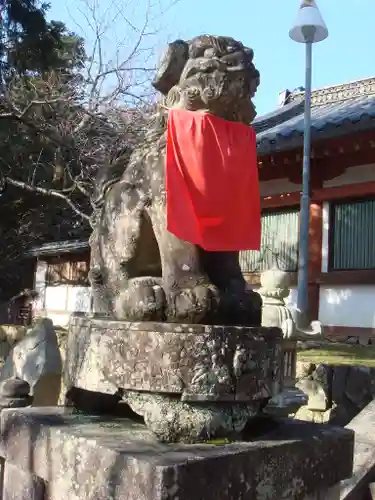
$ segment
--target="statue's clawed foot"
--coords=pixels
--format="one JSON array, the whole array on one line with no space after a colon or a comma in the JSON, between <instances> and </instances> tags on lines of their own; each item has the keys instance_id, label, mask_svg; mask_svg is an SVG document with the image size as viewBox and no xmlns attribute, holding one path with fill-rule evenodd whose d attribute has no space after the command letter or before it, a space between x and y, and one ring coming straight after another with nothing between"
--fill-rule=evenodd
<instances>
[{"instance_id":1,"label":"statue's clawed foot","mask_svg":"<svg viewBox=\"0 0 375 500\"><path fill-rule=\"evenodd\" d=\"M219 305L219 292L213 285L205 284L198 284L190 288L178 288L170 290L167 294L167 321L172 322L197 323L201 323L205 321L209 321L217 312Z\"/></svg>"},{"instance_id":2,"label":"statue's clawed foot","mask_svg":"<svg viewBox=\"0 0 375 500\"><path fill-rule=\"evenodd\" d=\"M262 300L259 294L251 290L248 290L243 287L232 286L234 287L228 287L222 294L220 304L220 310L218 319L220 323L232 325L238 325L255 326L261 324L262 308Z\"/></svg>"},{"instance_id":3,"label":"statue's clawed foot","mask_svg":"<svg viewBox=\"0 0 375 500\"><path fill-rule=\"evenodd\" d=\"M132 321L161 321L195 323L199 323L206 319L211 318L217 310L218 306L218 292L215 287L211 285L201 284L195 286L182 288L178 287L165 291L162 285L161 279L155 278L146 277L142 278L136 278L129 281L125 290L122 290L114 300L114 308L116 319L126 319Z\"/></svg>"},{"instance_id":4,"label":"statue's clawed foot","mask_svg":"<svg viewBox=\"0 0 375 500\"><path fill-rule=\"evenodd\" d=\"M144 277L129 280L126 289L121 291L115 299L114 308L116 319L126 319L132 321L164 321L165 317L165 309L166 305L165 294L161 283L161 279L155 278Z\"/></svg>"}]
</instances>

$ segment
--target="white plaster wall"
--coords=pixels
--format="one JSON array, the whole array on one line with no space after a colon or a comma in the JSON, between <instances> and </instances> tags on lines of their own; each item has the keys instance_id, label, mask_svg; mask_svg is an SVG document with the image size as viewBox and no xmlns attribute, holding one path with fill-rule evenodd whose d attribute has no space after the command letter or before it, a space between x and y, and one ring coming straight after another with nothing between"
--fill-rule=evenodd
<instances>
[{"instance_id":1,"label":"white plaster wall","mask_svg":"<svg viewBox=\"0 0 375 500\"><path fill-rule=\"evenodd\" d=\"M324 202L322 209L322 251L321 272L328 272L329 258L329 230L330 210L330 206L329 202Z\"/></svg>"},{"instance_id":2,"label":"white plaster wall","mask_svg":"<svg viewBox=\"0 0 375 500\"><path fill-rule=\"evenodd\" d=\"M43 316L45 316L52 320L54 326L60 328L67 329L69 325L70 317L70 313L63 313L57 314L52 312L44 311L43 312Z\"/></svg>"},{"instance_id":3,"label":"white plaster wall","mask_svg":"<svg viewBox=\"0 0 375 500\"><path fill-rule=\"evenodd\" d=\"M69 312L89 312L91 307L91 292L89 287L77 286L69 287L68 291L67 308Z\"/></svg>"},{"instance_id":4,"label":"white plaster wall","mask_svg":"<svg viewBox=\"0 0 375 500\"><path fill-rule=\"evenodd\" d=\"M67 311L68 291L69 286L65 285L58 285L56 286L47 286L46 288L44 309L47 311L49 310L58 311Z\"/></svg>"},{"instance_id":5,"label":"white plaster wall","mask_svg":"<svg viewBox=\"0 0 375 500\"><path fill-rule=\"evenodd\" d=\"M285 303L289 306L294 307L296 307L297 303L297 289L298 288L294 287L290 289L290 291L289 296L285 299Z\"/></svg>"},{"instance_id":6,"label":"white plaster wall","mask_svg":"<svg viewBox=\"0 0 375 500\"><path fill-rule=\"evenodd\" d=\"M364 285L350 286L320 286L319 320L325 325L330 326L340 326L370 328L375 328L375 286Z\"/></svg>"},{"instance_id":7,"label":"white plaster wall","mask_svg":"<svg viewBox=\"0 0 375 500\"><path fill-rule=\"evenodd\" d=\"M301 190L301 185L290 182L286 177L281 179L276 179L263 182L260 182L260 193L262 197L272 196L277 195L296 192Z\"/></svg>"},{"instance_id":8,"label":"white plaster wall","mask_svg":"<svg viewBox=\"0 0 375 500\"><path fill-rule=\"evenodd\" d=\"M371 164L369 165L365 165L346 168L348 169L342 175L330 180L323 183L323 187L334 187L351 184L361 183L375 181L375 164Z\"/></svg>"},{"instance_id":9,"label":"white plaster wall","mask_svg":"<svg viewBox=\"0 0 375 500\"><path fill-rule=\"evenodd\" d=\"M91 295L90 288L88 287L65 285L61 285L57 286L46 286L44 302L37 302L34 307L34 313L36 316L41 315L49 317L56 326L67 327L69 323L70 315L74 312L90 312L91 306Z\"/></svg>"},{"instance_id":10,"label":"white plaster wall","mask_svg":"<svg viewBox=\"0 0 375 500\"><path fill-rule=\"evenodd\" d=\"M61 285L57 286L46 286L46 294L44 308L45 310L74 312L89 312L90 308L91 296L89 287L65 285Z\"/></svg>"},{"instance_id":11,"label":"white plaster wall","mask_svg":"<svg viewBox=\"0 0 375 500\"><path fill-rule=\"evenodd\" d=\"M38 296L34 302L34 306L36 309L41 310L44 308L46 291L46 285L47 263L44 261L37 260L36 267L34 279L34 289L38 292Z\"/></svg>"}]
</instances>

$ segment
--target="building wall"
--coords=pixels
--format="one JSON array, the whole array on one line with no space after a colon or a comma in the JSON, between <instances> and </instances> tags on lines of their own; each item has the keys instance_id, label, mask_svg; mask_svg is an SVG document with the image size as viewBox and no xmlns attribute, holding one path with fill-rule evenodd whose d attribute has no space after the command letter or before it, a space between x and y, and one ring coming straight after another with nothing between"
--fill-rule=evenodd
<instances>
[{"instance_id":1,"label":"building wall","mask_svg":"<svg viewBox=\"0 0 375 500\"><path fill-rule=\"evenodd\" d=\"M325 326L325 333L334 337L358 336L375 337L375 278L372 284L368 278L363 284L359 280L352 279L355 274L359 275L356 270L345 271L350 274L351 278L347 283L343 282L339 284L327 284L317 278L318 288L317 298L318 304L318 318ZM358 186L375 183L375 163L347 168L343 174L323 183L323 188L320 193L328 193L330 188L336 188L345 187L345 200L351 200L347 190L353 186L353 198L357 201L369 197L365 193L365 187L362 195L358 196ZM336 270L330 274L329 263L331 222L330 213L333 202L342 201L336 191L334 201L333 199L322 202L322 218L321 271L322 275L338 274ZM263 197L279 195L282 202L285 189L289 188L289 193L295 193L300 190L300 186L292 190L293 184L286 179L279 179L261 183L261 190ZM292 304L296 303L296 288L292 288L288 302Z\"/></svg>"},{"instance_id":2,"label":"building wall","mask_svg":"<svg viewBox=\"0 0 375 500\"><path fill-rule=\"evenodd\" d=\"M375 284L343 284L341 285L321 285L319 296L319 320L328 327L327 331L340 335L341 332L355 335L356 330L361 329L363 334L370 337L375 333ZM344 174L324 183L324 187L336 187L360 184L375 181L375 164L349 167ZM329 247L330 215L331 203L327 201L323 205L322 273L327 273L329 269Z\"/></svg>"},{"instance_id":3,"label":"building wall","mask_svg":"<svg viewBox=\"0 0 375 500\"><path fill-rule=\"evenodd\" d=\"M262 197L266 197L274 195L285 194L292 192L295 192L301 189L301 185L290 182L286 177L281 179L276 179L265 181L260 183L260 193Z\"/></svg>"},{"instance_id":4,"label":"building wall","mask_svg":"<svg viewBox=\"0 0 375 500\"><path fill-rule=\"evenodd\" d=\"M72 284L64 284L48 285L47 280L47 274L48 262L39 259L36 264L35 281L35 288L39 293L39 298L34 302L33 313L35 317L42 316L47 316L53 321L54 325L64 328L68 326L70 315L74 312L89 312L91 308L91 295L89 286L85 286Z\"/></svg>"},{"instance_id":5,"label":"building wall","mask_svg":"<svg viewBox=\"0 0 375 500\"><path fill-rule=\"evenodd\" d=\"M370 164L368 165L363 165L352 167L346 169L345 173L329 181L323 182L323 187L336 187L346 185L362 183L375 181L375 164Z\"/></svg>"}]
</instances>

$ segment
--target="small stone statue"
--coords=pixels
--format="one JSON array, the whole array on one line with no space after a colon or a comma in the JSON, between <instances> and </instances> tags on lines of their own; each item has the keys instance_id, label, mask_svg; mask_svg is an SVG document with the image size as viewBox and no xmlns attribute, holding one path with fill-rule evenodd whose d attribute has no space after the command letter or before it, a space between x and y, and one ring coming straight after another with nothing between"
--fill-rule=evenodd
<instances>
[{"instance_id":1,"label":"small stone statue","mask_svg":"<svg viewBox=\"0 0 375 500\"><path fill-rule=\"evenodd\" d=\"M299 316L297 310L285 304L285 299L289 296L290 290L290 279L288 273L275 269L271 269L261 274L261 288L259 292L262 298L263 303L262 320L262 326L277 326L281 328L285 339L292 340L311 340L312 337L317 338L322 337L323 333L322 324L318 321L311 322L309 328L304 328L298 320Z\"/></svg>"}]
</instances>

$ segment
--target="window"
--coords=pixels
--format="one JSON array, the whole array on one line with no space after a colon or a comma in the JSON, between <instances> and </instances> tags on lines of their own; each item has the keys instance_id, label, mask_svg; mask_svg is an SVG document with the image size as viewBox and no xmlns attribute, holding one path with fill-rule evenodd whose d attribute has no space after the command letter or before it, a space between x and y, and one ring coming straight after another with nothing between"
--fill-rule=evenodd
<instances>
[{"instance_id":1,"label":"window","mask_svg":"<svg viewBox=\"0 0 375 500\"><path fill-rule=\"evenodd\" d=\"M47 263L47 268L46 279L47 285L56 285L68 282L70 279L70 269L69 262L63 261L58 260L60 259L52 259Z\"/></svg>"},{"instance_id":2,"label":"window","mask_svg":"<svg viewBox=\"0 0 375 500\"><path fill-rule=\"evenodd\" d=\"M336 203L331 205L330 232L330 253L329 266L331 270L350 270L375 269L375 199L346 203Z\"/></svg>"},{"instance_id":3,"label":"window","mask_svg":"<svg viewBox=\"0 0 375 500\"><path fill-rule=\"evenodd\" d=\"M288 209L288 210L273 212L264 212L262 215L262 232L261 247L260 251L245 251L240 253L240 263L244 273L261 272L272 268L276 268L290 272L298 270L298 244L299 222L299 208Z\"/></svg>"},{"instance_id":4,"label":"window","mask_svg":"<svg viewBox=\"0 0 375 500\"><path fill-rule=\"evenodd\" d=\"M51 286L63 284L78 285L88 285L89 260L82 256L78 257L72 256L71 260L59 258L53 258L48 261L47 266L46 281L47 285Z\"/></svg>"}]
</instances>

